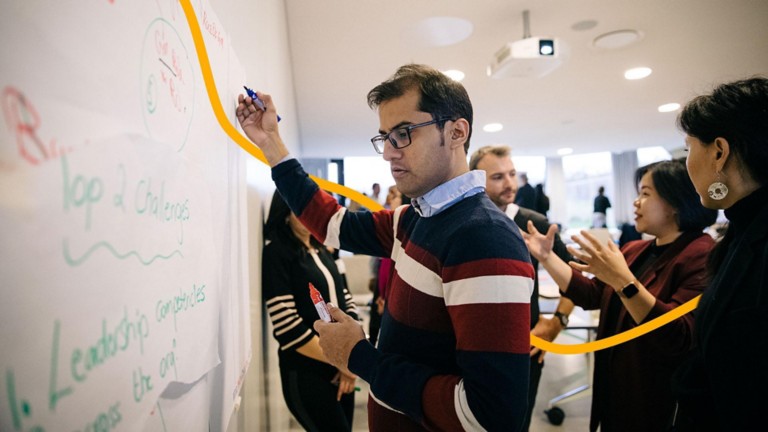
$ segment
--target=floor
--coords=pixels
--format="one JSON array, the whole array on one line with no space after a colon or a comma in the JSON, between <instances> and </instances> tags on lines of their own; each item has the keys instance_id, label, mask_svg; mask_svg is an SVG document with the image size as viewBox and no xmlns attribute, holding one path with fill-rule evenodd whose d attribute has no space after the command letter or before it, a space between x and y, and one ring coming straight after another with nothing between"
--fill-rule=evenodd
<instances>
[{"instance_id":1,"label":"floor","mask_svg":"<svg viewBox=\"0 0 768 432\"><path fill-rule=\"evenodd\" d=\"M570 390L589 384L589 359L587 355L561 355L549 353L546 357L546 364L539 388L538 395L529 431L538 432L552 432L584 431L588 430L591 392L588 390L558 403L557 407L563 410L565 416L561 425L555 425L550 422L544 411L550 407L550 400ZM276 389L268 392L269 396L267 402L270 420L268 430L297 432L302 430L286 409L280 390L279 373L270 367L268 374L270 383L267 389ZM353 428L355 432L367 431L367 401L368 385L360 379L359 384L361 389L356 398L356 408ZM576 344L588 340L587 330L574 330L563 332L554 342L566 344ZM571 323L587 323L593 316L577 308L571 318ZM543 299L540 303L543 311L554 310L556 300ZM364 324L367 329L367 321L364 316ZM271 365L277 365L272 360Z\"/></svg>"}]
</instances>

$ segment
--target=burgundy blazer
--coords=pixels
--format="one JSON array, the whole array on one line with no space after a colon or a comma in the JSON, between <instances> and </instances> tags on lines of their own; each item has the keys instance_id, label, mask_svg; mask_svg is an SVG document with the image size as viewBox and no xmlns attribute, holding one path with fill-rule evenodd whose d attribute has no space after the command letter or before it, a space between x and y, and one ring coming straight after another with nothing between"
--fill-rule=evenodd
<instances>
[{"instance_id":1,"label":"burgundy blazer","mask_svg":"<svg viewBox=\"0 0 768 432\"><path fill-rule=\"evenodd\" d=\"M600 423L601 430L642 431L664 430L671 420L675 404L671 389L671 376L692 346L694 316L690 313L645 335L596 354L590 429L594 431ZM656 303L642 323L636 324L621 302L619 313L609 318L607 311L612 298L617 295L612 288L596 278L590 279L575 270L566 294L577 305L587 310L600 309L600 320L597 331L597 339L605 338L631 329L666 313L699 295L707 285L706 259L715 242L709 235L690 231L679 236L644 274L634 276L656 297ZM621 249L630 267L651 245L651 241L640 240L628 243Z\"/></svg>"}]
</instances>

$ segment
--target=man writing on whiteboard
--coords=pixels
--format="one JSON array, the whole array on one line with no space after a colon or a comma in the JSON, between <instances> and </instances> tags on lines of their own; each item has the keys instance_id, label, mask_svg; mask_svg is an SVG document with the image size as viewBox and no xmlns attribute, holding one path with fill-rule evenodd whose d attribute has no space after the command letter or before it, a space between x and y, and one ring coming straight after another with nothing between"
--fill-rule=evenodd
<instances>
[{"instance_id":1,"label":"man writing on whiteboard","mask_svg":"<svg viewBox=\"0 0 768 432\"><path fill-rule=\"evenodd\" d=\"M379 112L380 131L370 142L389 164L399 191L412 198L411 205L392 210L349 212L311 181L297 161L291 158L279 135L275 106L269 95L259 93L267 111L260 110L249 97L240 96L236 115L245 133L264 152L278 190L304 225L324 244L358 253L393 258L394 266L377 349L367 342L360 324L337 308L329 307L334 323L315 322L324 354L337 367L347 369L370 383L369 426L371 431L450 430L521 430L527 410L530 336L529 327L533 271L526 245L514 223L495 206L484 192L485 178L481 171L469 171L466 160L472 129L472 106L464 87L431 67L408 64L368 93L368 104Z\"/></svg>"}]
</instances>

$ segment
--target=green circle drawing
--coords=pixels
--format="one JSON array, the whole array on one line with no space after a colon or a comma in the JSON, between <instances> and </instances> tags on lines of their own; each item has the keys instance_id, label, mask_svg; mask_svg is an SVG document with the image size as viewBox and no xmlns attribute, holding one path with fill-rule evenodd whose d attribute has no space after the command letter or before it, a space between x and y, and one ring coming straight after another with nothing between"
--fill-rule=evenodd
<instances>
[{"instance_id":1,"label":"green circle drawing","mask_svg":"<svg viewBox=\"0 0 768 432\"><path fill-rule=\"evenodd\" d=\"M179 33L172 24L163 18L156 18L150 22L145 31L141 53L140 72L140 86L142 90L141 105L143 119L147 133L154 140L167 143L180 152L186 144L191 127L194 112L195 94L195 81L194 64L185 45L182 40ZM177 121L168 121L168 117L181 116ZM162 40L157 40L160 35Z\"/></svg>"}]
</instances>

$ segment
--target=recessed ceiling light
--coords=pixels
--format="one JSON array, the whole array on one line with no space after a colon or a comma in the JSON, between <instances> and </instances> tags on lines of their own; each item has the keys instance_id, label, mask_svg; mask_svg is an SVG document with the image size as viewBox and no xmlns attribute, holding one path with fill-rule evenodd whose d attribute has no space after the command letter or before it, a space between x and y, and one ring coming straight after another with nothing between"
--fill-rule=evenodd
<instances>
[{"instance_id":1,"label":"recessed ceiling light","mask_svg":"<svg viewBox=\"0 0 768 432\"><path fill-rule=\"evenodd\" d=\"M452 69L451 70L447 70L441 71L441 72L457 82L461 82L464 79L465 75L463 71Z\"/></svg>"},{"instance_id":2,"label":"recessed ceiling light","mask_svg":"<svg viewBox=\"0 0 768 432\"><path fill-rule=\"evenodd\" d=\"M568 155L573 153L573 149L568 147L564 147L557 150L557 154L561 156Z\"/></svg>"},{"instance_id":3,"label":"recessed ceiling light","mask_svg":"<svg viewBox=\"0 0 768 432\"><path fill-rule=\"evenodd\" d=\"M681 104L677 103L668 103L659 106L658 109L659 112L664 113L669 112L673 112L679 109Z\"/></svg>"},{"instance_id":4,"label":"recessed ceiling light","mask_svg":"<svg viewBox=\"0 0 768 432\"><path fill-rule=\"evenodd\" d=\"M450 17L432 17L421 20L408 27L401 33L401 37L410 44L416 44L429 47L438 47L454 45L467 39L473 32L474 26L470 21L462 18Z\"/></svg>"},{"instance_id":5,"label":"recessed ceiling light","mask_svg":"<svg viewBox=\"0 0 768 432\"><path fill-rule=\"evenodd\" d=\"M626 30L621 30L609 32L598 36L593 41L593 45L598 48L609 49L615 49L627 46L640 41L643 37L643 33L639 31L630 29Z\"/></svg>"},{"instance_id":6,"label":"recessed ceiling light","mask_svg":"<svg viewBox=\"0 0 768 432\"><path fill-rule=\"evenodd\" d=\"M636 80L645 78L652 74L652 70L647 67L639 67L637 68L629 69L624 72L624 77L628 80Z\"/></svg>"},{"instance_id":7,"label":"recessed ceiling light","mask_svg":"<svg viewBox=\"0 0 768 432\"><path fill-rule=\"evenodd\" d=\"M598 23L596 20L588 19L589 20L584 20L574 23L571 27L572 30L577 31L584 31L592 29L596 27Z\"/></svg>"},{"instance_id":8,"label":"recessed ceiling light","mask_svg":"<svg viewBox=\"0 0 768 432\"><path fill-rule=\"evenodd\" d=\"M500 123L490 123L483 126L483 130L486 132L497 132L502 130L504 126Z\"/></svg>"}]
</instances>

